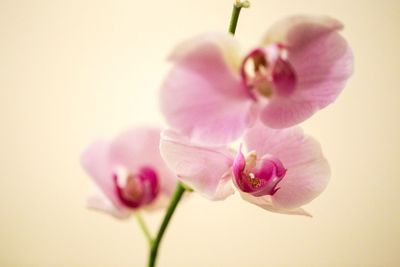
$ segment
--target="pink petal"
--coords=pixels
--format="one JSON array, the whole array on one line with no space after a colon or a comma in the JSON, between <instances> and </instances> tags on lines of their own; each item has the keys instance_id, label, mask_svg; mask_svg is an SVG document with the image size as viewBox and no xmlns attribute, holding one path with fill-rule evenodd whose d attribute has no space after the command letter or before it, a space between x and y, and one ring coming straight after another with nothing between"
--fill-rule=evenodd
<instances>
[{"instance_id":1,"label":"pink petal","mask_svg":"<svg viewBox=\"0 0 400 267\"><path fill-rule=\"evenodd\" d=\"M172 195L177 180L175 176L167 167L161 157L159 152L160 136L160 128L143 127L141 128L133 128L119 135L112 143L110 149L110 157L114 165L126 168L131 171L135 172L144 167L149 167L155 170L160 184L160 191L168 195Z\"/></svg>"},{"instance_id":2,"label":"pink petal","mask_svg":"<svg viewBox=\"0 0 400 267\"><path fill-rule=\"evenodd\" d=\"M123 208L117 208L104 194L96 185L92 185L91 191L88 196L87 201L88 208L100 211L105 212L119 219L126 219L130 217L131 213L132 212L127 209Z\"/></svg>"},{"instance_id":3,"label":"pink petal","mask_svg":"<svg viewBox=\"0 0 400 267\"><path fill-rule=\"evenodd\" d=\"M113 181L113 176L114 168L109 154L110 146L109 142L102 140L100 140L93 143L82 153L81 158L81 164L84 169L93 180L94 182L109 200L114 204L117 209L123 210L124 206L123 205L117 196L115 192L115 187Z\"/></svg>"},{"instance_id":4,"label":"pink petal","mask_svg":"<svg viewBox=\"0 0 400 267\"><path fill-rule=\"evenodd\" d=\"M207 147L197 146L189 142L187 138L171 131L164 131L162 135L160 148L161 154L166 163L177 175L180 180L208 198L214 200L224 199L233 193L233 189L230 184L231 178L230 168L232 164L233 158L232 152L225 148L219 147Z\"/></svg>"},{"instance_id":5,"label":"pink petal","mask_svg":"<svg viewBox=\"0 0 400 267\"><path fill-rule=\"evenodd\" d=\"M271 196L257 197L254 196L250 194L244 192L240 192L242 198L247 201L264 209L272 212L291 215L301 215L311 217L311 216L308 212L301 208L289 209L284 209L275 207L272 203Z\"/></svg>"},{"instance_id":6,"label":"pink petal","mask_svg":"<svg viewBox=\"0 0 400 267\"><path fill-rule=\"evenodd\" d=\"M307 44L311 38L312 39L316 36L321 35L329 31L339 30L343 28L343 24L337 20L327 16L303 15L294 15L281 20L272 25L264 36L261 43L266 46L274 43L278 43L292 46L295 45L300 45ZM294 34L292 34L294 30Z\"/></svg>"},{"instance_id":7,"label":"pink petal","mask_svg":"<svg viewBox=\"0 0 400 267\"><path fill-rule=\"evenodd\" d=\"M246 166L246 160L241 150L242 150L242 145L240 145L240 147L234 159L232 166L232 172L234 180L237 185L241 184L242 176L243 176L242 172L243 172Z\"/></svg>"},{"instance_id":8,"label":"pink petal","mask_svg":"<svg viewBox=\"0 0 400 267\"><path fill-rule=\"evenodd\" d=\"M296 88L290 96L276 94L271 98L269 103L262 112L261 117L264 123L271 127L278 128L285 128L299 123L308 118L317 111L325 107L334 101L345 86L347 79L351 76L353 69L353 56L350 48L344 38L339 35L337 31L341 29L342 25L336 20L326 17L315 17L300 16L287 19L275 25L267 35L264 41L265 46L275 41L287 48L288 56L287 60L295 72L297 80Z\"/></svg>"},{"instance_id":9,"label":"pink petal","mask_svg":"<svg viewBox=\"0 0 400 267\"><path fill-rule=\"evenodd\" d=\"M275 97L275 101L271 100L269 104L264 107L260 114L260 118L263 123L268 126L274 128L287 128L300 123L310 117L316 112L318 111L318 108L312 103L306 101L302 101L296 102L291 98Z\"/></svg>"},{"instance_id":10,"label":"pink petal","mask_svg":"<svg viewBox=\"0 0 400 267\"><path fill-rule=\"evenodd\" d=\"M191 137L197 143L202 143L214 145L222 145L237 139L243 132L255 119L255 113L249 111L254 108L254 103L243 84L239 73L240 59L236 42L230 34L206 34L194 38L179 45L170 58L174 64L161 88L161 109L169 125L176 130Z\"/></svg>"},{"instance_id":11,"label":"pink petal","mask_svg":"<svg viewBox=\"0 0 400 267\"><path fill-rule=\"evenodd\" d=\"M247 131L244 137L245 142L249 150L255 150L258 156L267 155L271 155L279 159L287 170L286 174L279 184L280 189L271 197L272 204L275 208L280 209L291 210L299 207L309 202L319 195L324 190L328 183L330 175L330 169L327 161L323 156L319 143L311 137L304 135L300 128L292 128L281 130L276 130L265 127L258 124Z\"/></svg>"}]
</instances>

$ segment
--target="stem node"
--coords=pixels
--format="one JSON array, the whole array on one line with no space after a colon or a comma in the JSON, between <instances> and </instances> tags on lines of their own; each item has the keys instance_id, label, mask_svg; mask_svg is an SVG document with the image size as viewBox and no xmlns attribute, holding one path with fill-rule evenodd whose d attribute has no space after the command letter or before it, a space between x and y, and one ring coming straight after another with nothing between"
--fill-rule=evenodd
<instances>
[{"instance_id":1,"label":"stem node","mask_svg":"<svg viewBox=\"0 0 400 267\"><path fill-rule=\"evenodd\" d=\"M234 5L239 8L249 8L250 6L250 2L247 0L243 1L239 0L236 0Z\"/></svg>"}]
</instances>

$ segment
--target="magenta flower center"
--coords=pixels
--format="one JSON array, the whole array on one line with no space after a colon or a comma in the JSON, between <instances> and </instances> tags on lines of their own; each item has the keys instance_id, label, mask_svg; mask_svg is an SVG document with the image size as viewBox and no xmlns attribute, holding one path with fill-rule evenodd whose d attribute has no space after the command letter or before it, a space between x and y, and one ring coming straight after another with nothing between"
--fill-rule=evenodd
<instances>
[{"instance_id":1,"label":"magenta flower center","mask_svg":"<svg viewBox=\"0 0 400 267\"><path fill-rule=\"evenodd\" d=\"M252 97L255 98L259 95L269 98L274 94L282 96L288 96L295 90L297 77L294 69L287 58L287 50L281 45L277 44L273 44L265 48L257 48L251 51L245 58L242 63L241 70L241 76Z\"/></svg>"},{"instance_id":2,"label":"magenta flower center","mask_svg":"<svg viewBox=\"0 0 400 267\"><path fill-rule=\"evenodd\" d=\"M154 201L158 194L159 190L159 183L157 174L153 168L149 167L142 167L135 173L127 173L123 174L119 173L115 173L113 178L116 192L120 200L123 204L129 208L135 209L145 205L149 204Z\"/></svg>"},{"instance_id":3,"label":"magenta flower center","mask_svg":"<svg viewBox=\"0 0 400 267\"><path fill-rule=\"evenodd\" d=\"M254 196L274 195L279 189L277 186L284 177L286 173L286 170L280 160L271 156L265 156L258 160L256 154L253 152L249 153L246 159L240 151L239 152L234 161L232 169L234 176L234 181L236 185L241 191L252 194Z\"/></svg>"}]
</instances>

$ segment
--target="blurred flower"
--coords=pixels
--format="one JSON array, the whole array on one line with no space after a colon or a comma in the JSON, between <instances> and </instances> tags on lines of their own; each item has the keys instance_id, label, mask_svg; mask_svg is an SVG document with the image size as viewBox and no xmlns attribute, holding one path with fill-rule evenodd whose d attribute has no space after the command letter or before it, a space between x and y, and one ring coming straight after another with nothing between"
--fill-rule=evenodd
<instances>
[{"instance_id":1,"label":"blurred flower","mask_svg":"<svg viewBox=\"0 0 400 267\"><path fill-rule=\"evenodd\" d=\"M237 43L230 34L205 34L189 40L177 46L170 57L174 64L161 88L161 109L171 127L183 134L187 135L197 143L219 145L226 144L240 137L246 128L250 127L259 116L264 124L273 128L286 128L302 122L320 109L333 102L341 91L352 72L352 53L350 48L338 32L343 27L341 23L331 18L325 17L295 16L283 20L272 26L263 39L261 45L242 57Z\"/></svg>"},{"instance_id":2,"label":"blurred flower","mask_svg":"<svg viewBox=\"0 0 400 267\"><path fill-rule=\"evenodd\" d=\"M301 129L297 127L279 130L268 128L259 123L247 130L244 136L244 144L249 152L246 157L242 154L241 149L236 153L224 147L208 147L191 143L187 137L170 131L163 132L161 136L161 154L167 164L177 175L179 179L206 197L212 200L222 200L233 193L232 180L243 199L270 211L289 214L307 214L301 207L319 195L327 185L330 175L329 166L321 151L320 145L311 137L304 135Z\"/></svg>"},{"instance_id":3,"label":"blurred flower","mask_svg":"<svg viewBox=\"0 0 400 267\"><path fill-rule=\"evenodd\" d=\"M138 209L152 209L168 205L168 197L172 195L176 181L175 175L167 168L161 157L159 152L160 130L153 128L133 128L116 137L114 140L100 140L93 143L84 151L81 157L81 164L85 170L92 179L95 185L93 193L89 196L88 201L89 207L109 213L119 218L125 218Z\"/></svg>"}]
</instances>

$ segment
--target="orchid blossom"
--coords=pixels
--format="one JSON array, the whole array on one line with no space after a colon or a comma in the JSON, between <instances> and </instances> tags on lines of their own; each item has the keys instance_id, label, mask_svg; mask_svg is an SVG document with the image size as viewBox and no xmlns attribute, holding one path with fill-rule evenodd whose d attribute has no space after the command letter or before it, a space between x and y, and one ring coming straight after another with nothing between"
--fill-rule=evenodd
<instances>
[{"instance_id":1,"label":"orchid blossom","mask_svg":"<svg viewBox=\"0 0 400 267\"><path fill-rule=\"evenodd\" d=\"M300 128L294 127L280 130L266 127L259 122L253 127L248 129L244 136L244 144L248 151L246 157L242 152L241 146L236 153L225 147L212 147L194 144L186 137L171 131L163 131L160 145L162 157L170 168L176 173L179 179L211 200L218 200L226 198L234 192L231 180L239 192L243 199L270 211L289 214L308 214L300 207L309 202L321 193L327 185L330 175L330 168L321 151L320 145L311 137L304 135Z\"/></svg>"},{"instance_id":2,"label":"orchid blossom","mask_svg":"<svg viewBox=\"0 0 400 267\"><path fill-rule=\"evenodd\" d=\"M152 209L160 207L166 207L168 203L168 199L172 194L176 183L176 179L172 172L167 168L161 157L159 152L160 130L155 128L133 128L116 137L114 140L99 140L91 144L83 153L81 157L81 163L83 167L95 184L93 192L88 199L88 207L106 212L118 218L126 218L135 211L139 209Z\"/></svg>"},{"instance_id":3,"label":"orchid blossom","mask_svg":"<svg viewBox=\"0 0 400 267\"><path fill-rule=\"evenodd\" d=\"M169 125L178 132L188 136L197 143L217 145L224 145L240 137L247 127L251 127L257 118L270 128L285 128L293 126L305 120L334 101L342 90L352 71L352 52L346 41L338 32L344 26L338 21L329 17L296 16L285 19L273 25L263 38L260 45L243 56L240 52L237 41L228 33L203 34L186 41L176 47L170 56L173 65L161 88L161 109Z\"/></svg>"}]
</instances>

